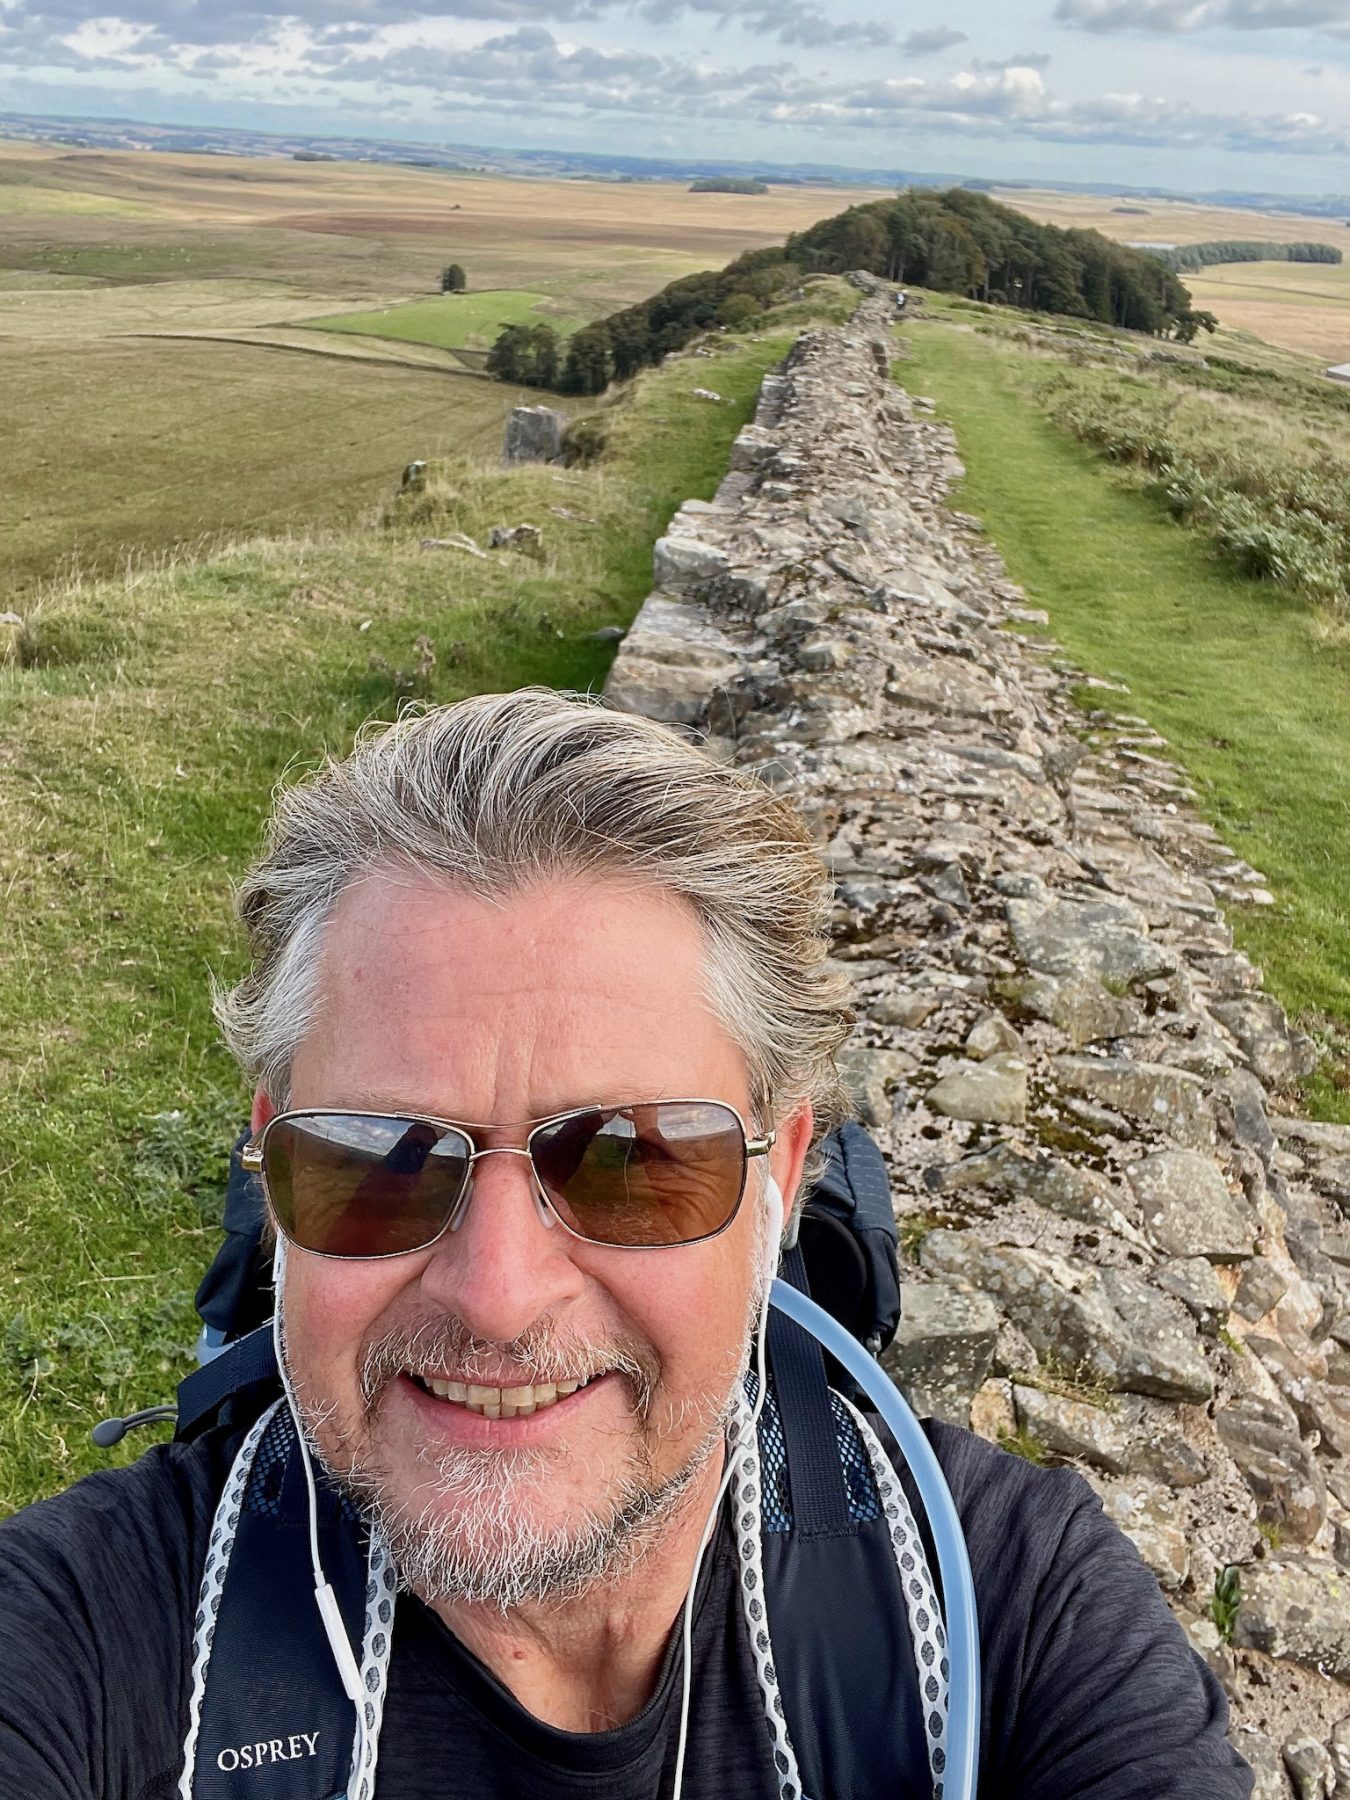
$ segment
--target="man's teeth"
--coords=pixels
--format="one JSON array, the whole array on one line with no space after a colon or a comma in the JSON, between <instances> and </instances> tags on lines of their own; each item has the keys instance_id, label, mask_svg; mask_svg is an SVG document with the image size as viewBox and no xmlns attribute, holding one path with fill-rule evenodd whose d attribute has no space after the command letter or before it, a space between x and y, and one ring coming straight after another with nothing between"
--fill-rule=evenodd
<instances>
[{"instance_id":1,"label":"man's teeth","mask_svg":"<svg viewBox=\"0 0 1350 1800\"><path fill-rule=\"evenodd\" d=\"M589 1378L502 1388L440 1379L420 1375L414 1378L426 1389L440 1399L452 1401L486 1417L496 1419L528 1416L572 1394L588 1384Z\"/></svg>"}]
</instances>

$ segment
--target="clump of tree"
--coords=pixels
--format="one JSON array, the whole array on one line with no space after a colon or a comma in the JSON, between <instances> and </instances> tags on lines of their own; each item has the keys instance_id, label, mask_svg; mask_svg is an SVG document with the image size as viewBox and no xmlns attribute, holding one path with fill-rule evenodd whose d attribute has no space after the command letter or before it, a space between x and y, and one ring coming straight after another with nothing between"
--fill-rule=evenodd
<instances>
[{"instance_id":1,"label":"clump of tree","mask_svg":"<svg viewBox=\"0 0 1350 1800\"><path fill-rule=\"evenodd\" d=\"M1340 265L1344 260L1340 248L1317 242L1274 243L1262 241L1222 240L1180 246L1167 250L1156 250L1151 253L1174 273L1194 272L1216 265L1270 261Z\"/></svg>"},{"instance_id":2,"label":"clump of tree","mask_svg":"<svg viewBox=\"0 0 1350 1800\"><path fill-rule=\"evenodd\" d=\"M452 262L443 269L440 281L441 293L457 293L465 291L467 284L467 275L462 265Z\"/></svg>"},{"instance_id":3,"label":"clump of tree","mask_svg":"<svg viewBox=\"0 0 1350 1800\"><path fill-rule=\"evenodd\" d=\"M519 324L505 326L488 353L486 364L487 372L501 380L517 385L554 389L558 386L562 359L559 335L546 323L530 326Z\"/></svg>"},{"instance_id":4,"label":"clump of tree","mask_svg":"<svg viewBox=\"0 0 1350 1800\"><path fill-rule=\"evenodd\" d=\"M698 178L691 182L688 191L696 193L719 193L759 195L767 194L770 190L768 184L758 179L741 177L722 176L716 177Z\"/></svg>"},{"instance_id":5,"label":"clump of tree","mask_svg":"<svg viewBox=\"0 0 1350 1800\"><path fill-rule=\"evenodd\" d=\"M1077 317L1189 343L1200 329L1215 330L1214 315L1194 309L1187 288L1157 258L1091 231L1044 226L978 192L958 187L947 192L911 188L890 199L854 207L789 238L785 245L749 251L722 270L683 277L644 301L584 327L569 339L555 382L564 393L593 394L682 348L699 334L719 328L744 328L771 305L796 289L806 274L863 270L896 282L909 282L983 301ZM507 327L489 358L489 370L526 369L527 373L503 373L504 379L549 386L522 352L517 327Z\"/></svg>"},{"instance_id":6,"label":"clump of tree","mask_svg":"<svg viewBox=\"0 0 1350 1800\"><path fill-rule=\"evenodd\" d=\"M1216 324L1211 315L1194 310L1187 288L1156 257L1110 240L1097 231L1042 225L985 195L962 187L943 191L910 188L891 200L869 203L823 221L788 240L786 254L806 269L840 272L859 267L898 282L910 282L986 302L1067 315L1183 341Z\"/></svg>"}]
</instances>

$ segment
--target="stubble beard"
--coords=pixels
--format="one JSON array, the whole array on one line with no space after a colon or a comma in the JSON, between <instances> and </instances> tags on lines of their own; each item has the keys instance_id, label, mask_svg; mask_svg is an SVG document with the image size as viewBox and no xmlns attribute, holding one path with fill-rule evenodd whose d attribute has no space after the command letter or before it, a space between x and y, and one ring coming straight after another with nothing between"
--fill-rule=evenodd
<instances>
[{"instance_id":1,"label":"stubble beard","mask_svg":"<svg viewBox=\"0 0 1350 1800\"><path fill-rule=\"evenodd\" d=\"M693 1485L724 1442L748 1342L741 1343L716 1388L675 1403L659 1395L660 1363L650 1345L634 1340L595 1342L554 1336L544 1322L508 1345L476 1339L452 1317L389 1332L366 1347L359 1369L361 1410L354 1420L341 1420L335 1407L317 1402L287 1362L309 1446L387 1545L400 1587L433 1604L457 1600L501 1610L567 1605L598 1585L619 1581L672 1522ZM628 1390L632 1418L617 1466L595 1474L596 1500L580 1515L554 1524L547 1521L548 1489L571 1454L565 1445L498 1449L415 1446L419 1478L405 1496L384 1425L382 1403L391 1382L404 1371L456 1369L463 1379L492 1378L505 1366L534 1381L561 1380L583 1369L612 1370ZM692 1445L675 1472L660 1473L658 1448L673 1435Z\"/></svg>"}]
</instances>

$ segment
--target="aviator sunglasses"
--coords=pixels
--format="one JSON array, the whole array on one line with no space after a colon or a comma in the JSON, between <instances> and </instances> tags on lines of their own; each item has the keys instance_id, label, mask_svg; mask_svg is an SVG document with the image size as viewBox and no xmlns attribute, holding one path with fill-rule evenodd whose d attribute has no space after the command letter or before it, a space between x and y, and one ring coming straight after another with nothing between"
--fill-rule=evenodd
<instances>
[{"instance_id":1,"label":"aviator sunglasses","mask_svg":"<svg viewBox=\"0 0 1350 1800\"><path fill-rule=\"evenodd\" d=\"M523 1146L477 1146L475 1135L490 1129L426 1116L313 1109L273 1115L242 1151L244 1169L261 1175L268 1201L283 1236L302 1249L335 1258L372 1259L428 1248L464 1218L476 1162L490 1154L525 1156L531 1165L541 1214L584 1242L635 1249L682 1246L715 1237L733 1221L743 1197L749 1158L768 1154L775 1134L751 1139L737 1110L717 1100L687 1099L579 1108L533 1123Z\"/></svg>"}]
</instances>

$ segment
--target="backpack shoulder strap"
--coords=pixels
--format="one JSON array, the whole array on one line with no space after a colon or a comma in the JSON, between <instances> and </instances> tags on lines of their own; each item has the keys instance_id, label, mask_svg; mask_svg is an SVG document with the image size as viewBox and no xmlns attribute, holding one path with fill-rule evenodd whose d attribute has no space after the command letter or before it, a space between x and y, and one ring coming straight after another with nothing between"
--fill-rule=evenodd
<instances>
[{"instance_id":1,"label":"backpack shoulder strap","mask_svg":"<svg viewBox=\"0 0 1350 1800\"><path fill-rule=\"evenodd\" d=\"M938 1800L945 1761L946 1651L940 1606L919 1533L894 1470L879 1443L844 1399L826 1389L817 1345L820 1390L808 1404L809 1429L803 1432L800 1387L779 1385L777 1356L755 1448L739 1483L735 1514L745 1616L775 1747L782 1800ZM811 1442L811 1467L827 1454L842 1498L842 1519L830 1530L817 1529L818 1514L798 1511L798 1495L817 1496L792 1465L804 1438ZM915 1787L915 1773L927 1764L932 1786ZM780 1314L784 1331L807 1336ZM826 1421L824 1441L817 1434L822 1403ZM801 1358L795 1376L811 1366Z\"/></svg>"},{"instance_id":2,"label":"backpack shoulder strap","mask_svg":"<svg viewBox=\"0 0 1350 1800\"><path fill-rule=\"evenodd\" d=\"M331 1584L362 1675L367 1749L364 1766L352 1779L357 1719L335 1668L315 1599L308 1536L308 1490L289 1409L276 1402L258 1418L241 1446L216 1511L195 1619L189 1717L177 1794L183 1800L343 1800L369 1800L395 1607L394 1578L386 1556L368 1537L355 1510L324 1480L319 1483L317 1525L324 1572Z\"/></svg>"},{"instance_id":3,"label":"backpack shoulder strap","mask_svg":"<svg viewBox=\"0 0 1350 1800\"><path fill-rule=\"evenodd\" d=\"M178 1384L176 1439L191 1440L216 1423L246 1423L256 1416L275 1395L280 1385L270 1322L232 1343L210 1361L194 1370Z\"/></svg>"}]
</instances>

